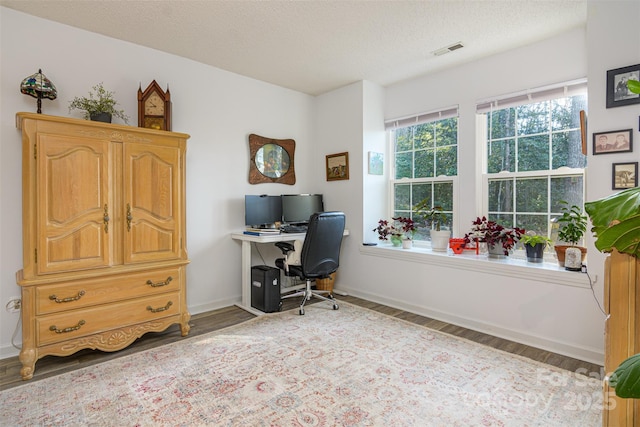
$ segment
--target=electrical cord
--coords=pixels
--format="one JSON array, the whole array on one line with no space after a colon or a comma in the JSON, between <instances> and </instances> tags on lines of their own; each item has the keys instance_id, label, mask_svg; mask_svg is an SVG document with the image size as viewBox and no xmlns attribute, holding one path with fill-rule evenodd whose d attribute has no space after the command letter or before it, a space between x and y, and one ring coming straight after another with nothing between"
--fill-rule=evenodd
<instances>
[{"instance_id":1,"label":"electrical cord","mask_svg":"<svg viewBox=\"0 0 640 427\"><path fill-rule=\"evenodd\" d=\"M583 264L581 270L581 271L587 275L589 282L590 288L592 292L593 297L600 311L602 312L606 319L608 319L609 315L605 312L602 306L595 293L593 282L587 270L587 266Z\"/></svg>"}]
</instances>

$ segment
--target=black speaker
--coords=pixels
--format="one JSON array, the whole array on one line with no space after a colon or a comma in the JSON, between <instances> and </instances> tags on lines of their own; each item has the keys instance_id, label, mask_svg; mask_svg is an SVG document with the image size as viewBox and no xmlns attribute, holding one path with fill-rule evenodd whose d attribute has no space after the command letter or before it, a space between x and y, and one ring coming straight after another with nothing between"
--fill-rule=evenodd
<instances>
[{"instance_id":1,"label":"black speaker","mask_svg":"<svg viewBox=\"0 0 640 427\"><path fill-rule=\"evenodd\" d=\"M264 265L260 265L251 267L251 306L263 312L268 313L280 311L281 304L280 285L280 269Z\"/></svg>"}]
</instances>

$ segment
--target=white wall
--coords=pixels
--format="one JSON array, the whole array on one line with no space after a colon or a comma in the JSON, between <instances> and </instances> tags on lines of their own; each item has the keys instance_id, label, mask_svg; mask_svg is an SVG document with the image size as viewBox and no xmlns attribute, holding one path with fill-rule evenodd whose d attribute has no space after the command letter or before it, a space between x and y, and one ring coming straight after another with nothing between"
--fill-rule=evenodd
<instances>
[{"instance_id":1,"label":"white wall","mask_svg":"<svg viewBox=\"0 0 640 427\"><path fill-rule=\"evenodd\" d=\"M21 222L21 138L15 126L15 113L19 111L35 111L37 100L19 93L19 85L23 78L42 69L58 88L58 100L43 100L43 113L52 115L80 117L80 113L68 113L68 103L73 97L87 94L92 86L102 81L107 89L115 91L117 100L132 119L130 125L137 125L137 91L140 84L145 88L154 78L164 88L169 85L173 103L173 130L190 134L187 151L187 243L191 263L188 268L188 306L192 313L230 305L240 299L240 245L228 237L231 232L244 226L244 194L273 194L307 192L321 190L317 184L318 176L324 173L324 155L320 160L314 144L313 125L314 97L244 77L182 58L41 19L0 7L0 188L0 357L18 354L10 343L19 315L5 312L4 305L10 297L21 295L14 274L22 267ZM275 138L293 138L296 142L295 166L297 179L295 186L279 184L248 185L249 133Z\"/></svg>"},{"instance_id":2,"label":"white wall","mask_svg":"<svg viewBox=\"0 0 640 427\"><path fill-rule=\"evenodd\" d=\"M337 286L352 294L414 312L601 364L603 352L603 318L589 288L555 284L546 282L500 276L461 269L371 255L371 251L349 252L349 262L342 264ZM475 107L477 101L488 97L585 77L587 73L586 28L578 28L550 39L449 70L400 83L386 88L384 95L375 102L366 102L363 112L372 114L383 108L384 118L389 119L456 105L460 108L459 131L459 174L462 182L476 182ZM477 213L476 187L467 185L460 188L460 228L466 230ZM364 175L365 205L374 207L387 198L386 188L379 185L378 177ZM351 236L357 244L371 239L367 234L380 217L365 211L364 236ZM360 150L365 157L372 143L364 138L360 140L350 140L350 151ZM376 126L366 121L363 135L374 135L380 132L380 123ZM341 100L321 107L335 113L345 101ZM360 206L360 198L354 197L349 206L354 209ZM345 190L345 194L356 191L358 185L354 183ZM378 136L373 146L386 148ZM353 97L364 98L364 94L354 93ZM391 159L388 150L385 158Z\"/></svg>"}]
</instances>

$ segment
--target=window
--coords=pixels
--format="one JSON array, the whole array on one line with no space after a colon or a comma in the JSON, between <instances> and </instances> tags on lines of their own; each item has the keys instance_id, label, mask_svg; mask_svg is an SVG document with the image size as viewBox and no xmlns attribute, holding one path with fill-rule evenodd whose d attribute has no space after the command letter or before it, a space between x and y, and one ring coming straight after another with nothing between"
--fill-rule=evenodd
<instances>
[{"instance_id":1,"label":"window","mask_svg":"<svg viewBox=\"0 0 640 427\"><path fill-rule=\"evenodd\" d=\"M508 227L517 226L549 237L552 219L560 215L561 200L582 206L584 195L584 169L586 165L586 157L582 152L582 145L580 125L580 111L587 109L586 82L573 86L575 94L567 95L568 89L564 87L542 92L537 100L535 94L528 94L525 101L515 101L503 108L494 108L495 103L480 115L479 126L485 127L483 145L485 153L485 205L488 218Z\"/></svg>"},{"instance_id":2,"label":"window","mask_svg":"<svg viewBox=\"0 0 640 427\"><path fill-rule=\"evenodd\" d=\"M447 215L449 224L452 223L454 208L453 204L458 161L458 128L457 107L391 123L389 135L393 150L393 170L391 183L393 194L393 216L413 217L415 213L414 206L425 199L428 207L440 206ZM414 240L430 240L430 230L424 227L419 227Z\"/></svg>"}]
</instances>

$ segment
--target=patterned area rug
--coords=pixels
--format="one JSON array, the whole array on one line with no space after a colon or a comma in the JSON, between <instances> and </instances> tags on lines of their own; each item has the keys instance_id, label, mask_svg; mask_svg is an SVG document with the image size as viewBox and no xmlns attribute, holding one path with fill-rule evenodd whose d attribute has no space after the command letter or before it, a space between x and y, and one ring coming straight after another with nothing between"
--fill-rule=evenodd
<instances>
[{"instance_id":1,"label":"patterned area rug","mask_svg":"<svg viewBox=\"0 0 640 427\"><path fill-rule=\"evenodd\" d=\"M0 418L3 424L62 426L157 426L161 425L280 426L601 426L602 387L599 381L548 366L346 303L336 312L328 304L320 303L308 307L304 316L298 316L297 310L263 316L229 328L13 388L0 393Z\"/></svg>"}]
</instances>

